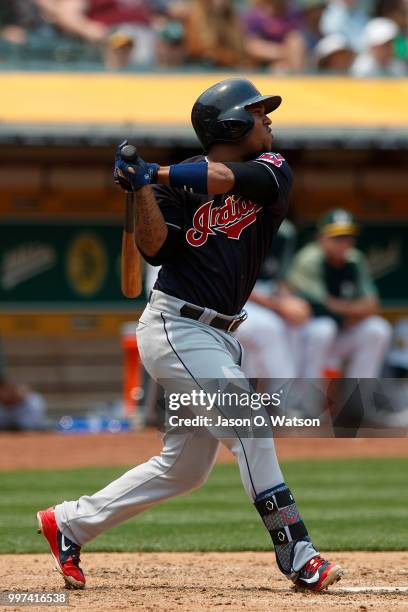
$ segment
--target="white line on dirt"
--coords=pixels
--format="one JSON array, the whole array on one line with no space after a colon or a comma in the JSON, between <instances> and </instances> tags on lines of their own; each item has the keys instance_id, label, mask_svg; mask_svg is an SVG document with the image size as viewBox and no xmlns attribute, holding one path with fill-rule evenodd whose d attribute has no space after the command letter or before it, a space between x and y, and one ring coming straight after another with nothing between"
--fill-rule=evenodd
<instances>
[{"instance_id":1,"label":"white line on dirt","mask_svg":"<svg viewBox=\"0 0 408 612\"><path fill-rule=\"evenodd\" d=\"M330 593L363 593L367 592L376 593L408 593L408 586L395 587L381 586L368 586L364 587L353 587L335 588L331 589Z\"/></svg>"}]
</instances>

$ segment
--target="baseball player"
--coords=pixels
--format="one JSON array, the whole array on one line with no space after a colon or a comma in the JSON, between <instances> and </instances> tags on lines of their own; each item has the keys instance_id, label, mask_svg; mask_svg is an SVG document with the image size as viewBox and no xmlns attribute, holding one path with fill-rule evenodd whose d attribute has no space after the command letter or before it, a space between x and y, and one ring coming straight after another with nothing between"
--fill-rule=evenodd
<instances>
[{"instance_id":1,"label":"baseball player","mask_svg":"<svg viewBox=\"0 0 408 612\"><path fill-rule=\"evenodd\" d=\"M279 107L282 98L276 95L262 96L251 82L238 78L217 83L201 94L192 109L192 124L205 152L180 164L162 167L139 158L130 165L122 160L119 149L116 158L114 177L123 189L135 193L137 210L135 223L138 248L148 262L161 268L147 306L141 316L137 331L138 346L144 366L154 379L176 384L179 392L190 391L193 385L202 390L203 380L245 379L241 366L242 349L234 334L245 318L242 308L252 291L263 259L287 211L292 182L291 169L281 154L271 152L273 138L268 115ZM198 487L204 483L215 461L219 440L205 431L170 432L165 433L161 454L132 469L97 493L38 512L39 528L47 540L58 569L68 584L77 588L84 588L86 578L80 567L80 548L101 533L165 500ZM273 541L278 568L299 587L319 591L340 579L343 571L339 565L324 560L313 545L280 469L272 438L246 438L236 435L221 440L235 455L243 484Z\"/></svg>"},{"instance_id":2,"label":"baseball player","mask_svg":"<svg viewBox=\"0 0 408 612\"><path fill-rule=\"evenodd\" d=\"M351 214L345 209L332 209L319 218L317 240L308 244L297 253L288 276L289 284L296 293L309 302L314 316L301 328L297 344L300 361L298 375L302 378L320 378L325 367L337 366L339 362L346 362L344 374L348 378L377 378L380 374L391 339L391 325L378 315L379 303L377 290L368 270L367 262L362 252L355 248L355 239L358 228Z\"/></svg>"}]
</instances>

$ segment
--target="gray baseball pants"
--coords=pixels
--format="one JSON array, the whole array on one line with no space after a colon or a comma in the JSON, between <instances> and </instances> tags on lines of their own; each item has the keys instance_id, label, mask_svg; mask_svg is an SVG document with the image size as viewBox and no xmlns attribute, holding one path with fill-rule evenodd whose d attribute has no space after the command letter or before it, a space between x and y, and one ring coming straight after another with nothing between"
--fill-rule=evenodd
<instances>
[{"instance_id":1,"label":"gray baseball pants","mask_svg":"<svg viewBox=\"0 0 408 612\"><path fill-rule=\"evenodd\" d=\"M90 496L85 495L74 501L65 501L55 507L56 521L63 534L81 546L106 530L132 517L165 500L197 488L205 482L215 462L219 441L209 434L194 432L184 434L168 432L164 436L161 454L130 470L100 491ZM144 365L151 376L156 380L176 380L178 392L191 391L191 380L214 379L246 379L240 365L242 358L242 348L233 335L214 328L203 322L181 317L179 313L185 302L155 290L148 305L142 314L137 331L138 348ZM244 438L234 437L221 440L232 452L238 464L243 484L251 500L261 493L279 485L284 481L278 462L272 437L266 438ZM298 570L317 553L310 542L302 541L297 544L293 567ZM209 320L217 313L207 309L202 318Z\"/></svg>"}]
</instances>

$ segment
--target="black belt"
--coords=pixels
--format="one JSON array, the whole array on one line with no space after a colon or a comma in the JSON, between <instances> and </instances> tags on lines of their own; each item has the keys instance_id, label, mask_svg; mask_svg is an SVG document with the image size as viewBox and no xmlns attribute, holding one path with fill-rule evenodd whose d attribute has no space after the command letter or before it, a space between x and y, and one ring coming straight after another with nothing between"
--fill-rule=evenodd
<instances>
[{"instance_id":1,"label":"black belt","mask_svg":"<svg viewBox=\"0 0 408 612\"><path fill-rule=\"evenodd\" d=\"M244 310L239 317L232 319L225 319L218 315L217 315L209 322L207 324L212 327L228 332L234 332L247 318L247 314ZM180 317L190 318L195 320L199 320L201 316L206 310L202 307L184 304L180 310Z\"/></svg>"}]
</instances>

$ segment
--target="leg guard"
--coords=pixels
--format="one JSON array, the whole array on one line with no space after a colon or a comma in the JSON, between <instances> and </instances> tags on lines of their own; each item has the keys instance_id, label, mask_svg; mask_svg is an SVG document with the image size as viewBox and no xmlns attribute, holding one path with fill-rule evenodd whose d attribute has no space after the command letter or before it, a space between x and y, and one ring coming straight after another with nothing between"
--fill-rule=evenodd
<instances>
[{"instance_id":1,"label":"leg guard","mask_svg":"<svg viewBox=\"0 0 408 612\"><path fill-rule=\"evenodd\" d=\"M292 493L284 482L276 487L258 495L254 503L270 535L274 545L277 563L280 570L289 577L293 577L303 566L309 560L318 554L311 542L306 528L298 512Z\"/></svg>"}]
</instances>

